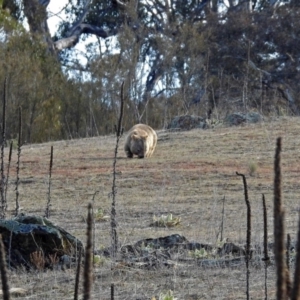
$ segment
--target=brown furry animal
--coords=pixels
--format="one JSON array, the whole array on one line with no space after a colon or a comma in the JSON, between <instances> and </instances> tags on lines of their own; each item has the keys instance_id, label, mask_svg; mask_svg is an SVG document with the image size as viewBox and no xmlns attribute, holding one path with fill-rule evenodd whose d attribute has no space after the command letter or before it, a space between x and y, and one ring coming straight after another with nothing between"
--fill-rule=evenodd
<instances>
[{"instance_id":1,"label":"brown furry animal","mask_svg":"<svg viewBox=\"0 0 300 300\"><path fill-rule=\"evenodd\" d=\"M129 130L126 138L125 143L124 149L127 157L132 158L134 154L140 158L151 157L155 149L157 142L157 135L155 131L149 126L144 124L136 124Z\"/></svg>"}]
</instances>

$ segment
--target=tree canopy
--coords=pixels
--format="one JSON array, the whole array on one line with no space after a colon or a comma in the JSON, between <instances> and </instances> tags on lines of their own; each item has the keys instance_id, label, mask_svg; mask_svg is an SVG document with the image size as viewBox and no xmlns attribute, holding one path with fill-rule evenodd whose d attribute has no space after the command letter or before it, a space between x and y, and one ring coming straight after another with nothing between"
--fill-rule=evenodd
<instances>
[{"instance_id":1,"label":"tree canopy","mask_svg":"<svg viewBox=\"0 0 300 300\"><path fill-rule=\"evenodd\" d=\"M297 0L201 0L68 0L63 10L63 17L55 35L51 36L47 21L51 13L48 9L51 0L2 0L0 15L1 41L1 60L0 83L8 76L8 130L12 139L16 134L17 126L14 121L18 106L22 108L24 124L24 141L34 142L62 138L90 136L112 132L120 104L119 99L121 82L125 82L126 99L124 125L126 129L137 122L144 122L156 128L164 128L175 115L194 114L209 117L220 118L233 111L256 110L263 114L299 114L299 80L300 8ZM74 56L74 46L92 36L96 38L85 44L86 64ZM29 29L23 28L26 21Z\"/></svg>"}]
</instances>

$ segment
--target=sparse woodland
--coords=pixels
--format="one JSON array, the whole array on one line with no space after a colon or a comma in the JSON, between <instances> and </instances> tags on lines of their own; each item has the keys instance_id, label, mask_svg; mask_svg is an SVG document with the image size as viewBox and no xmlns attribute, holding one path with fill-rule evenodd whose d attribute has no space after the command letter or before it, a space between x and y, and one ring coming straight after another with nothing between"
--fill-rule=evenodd
<instances>
[{"instance_id":1,"label":"sparse woodland","mask_svg":"<svg viewBox=\"0 0 300 300\"><path fill-rule=\"evenodd\" d=\"M46 9L51 0L0 0L0 67L1 199L1 221L22 213L45 216L81 240L85 247L70 268L61 267L58 256L46 257L52 268L45 268L46 258L42 250L31 253L31 268L10 268L2 243L0 237L0 268L3 300L13 298L15 287L21 299L141 299L145 300L254 299L300 299L300 277L299 170L299 118L300 5L297 0L216 1L212 0L195 1L163 0L142 1L120 0L69 0L63 10L65 14L55 35L51 37L47 22L52 13ZM178 132L165 130L175 116L191 114L221 121L229 112L257 112L266 117L259 124L236 127L221 126L209 129ZM158 131L158 145L152 158L146 159L127 159L123 153L124 131L139 121L148 124ZM79 56L75 46L90 36L96 37ZM172 248L158 243L165 236L181 241Z\"/></svg>"},{"instance_id":2,"label":"sparse woodland","mask_svg":"<svg viewBox=\"0 0 300 300\"><path fill-rule=\"evenodd\" d=\"M125 98L123 126L128 129L136 122L144 122L156 129L165 128L172 118L178 115L191 114L220 119L232 111L257 111L264 115L299 115L299 74L298 70L299 54L299 5L297 1L216 1L212 0L194 1L155 0L151 1L124 1L104 0L68 1L59 28L54 36L50 36L46 18L52 16L47 7L50 1L34 0L15 1L3 0L0 15L1 35L0 48L1 61L0 83L8 76L7 139L16 138L18 130L15 120L21 106L23 117L23 141L28 143L93 136L111 133L116 122L120 104L120 85L125 80L124 94ZM73 46L91 36L97 37L97 41L89 43L82 55L87 63L83 64ZM28 30L24 30L24 21L28 24Z\"/></svg>"}]
</instances>

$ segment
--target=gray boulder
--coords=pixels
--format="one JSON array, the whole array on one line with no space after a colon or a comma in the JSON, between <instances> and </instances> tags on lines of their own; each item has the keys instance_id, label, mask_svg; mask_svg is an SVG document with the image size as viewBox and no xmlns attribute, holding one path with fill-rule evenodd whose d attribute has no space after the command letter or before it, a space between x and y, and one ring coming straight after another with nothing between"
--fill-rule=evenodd
<instances>
[{"instance_id":1,"label":"gray boulder","mask_svg":"<svg viewBox=\"0 0 300 300\"><path fill-rule=\"evenodd\" d=\"M84 250L82 242L62 228L55 225L46 218L38 216L27 216L21 215L12 219L6 220L0 220L0 232L4 244L8 265L15 268L23 266L27 269L31 269L33 267L37 267L34 260L40 260L39 268L53 267L56 262L58 264L61 258L67 255L75 259L78 254L80 249Z\"/></svg>"},{"instance_id":2,"label":"gray boulder","mask_svg":"<svg viewBox=\"0 0 300 300\"><path fill-rule=\"evenodd\" d=\"M208 128L208 123L207 125L206 119L199 116L191 115L184 115L180 116L177 116L168 124L167 129L176 130L190 130L196 128L204 129Z\"/></svg>"},{"instance_id":3,"label":"gray boulder","mask_svg":"<svg viewBox=\"0 0 300 300\"><path fill-rule=\"evenodd\" d=\"M257 123L262 121L263 119L263 118L260 114L256 112L252 112L244 113L237 112L229 115L225 118L225 124L226 124L230 126L236 126L245 123Z\"/></svg>"}]
</instances>

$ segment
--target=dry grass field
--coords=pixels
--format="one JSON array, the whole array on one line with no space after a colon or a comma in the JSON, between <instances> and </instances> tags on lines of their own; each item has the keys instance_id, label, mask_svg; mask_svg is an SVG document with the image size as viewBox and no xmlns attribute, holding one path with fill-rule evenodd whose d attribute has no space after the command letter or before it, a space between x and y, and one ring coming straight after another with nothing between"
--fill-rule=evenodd
<instances>
[{"instance_id":1,"label":"dry grass field","mask_svg":"<svg viewBox=\"0 0 300 300\"><path fill-rule=\"evenodd\" d=\"M262 245L263 230L262 193L266 196L269 228L269 242L273 242L273 172L276 138L283 137L282 167L283 181L283 198L286 214L286 230L294 241L296 237L300 196L300 118L283 118L254 125L246 125L241 127L221 128L176 132L158 131L158 145L152 159L126 159L123 150L124 136L121 140L116 167L118 236L121 245L132 244L141 239L161 237L176 233L183 235L189 240L215 245L220 237L223 202L225 196L223 237L239 245L244 245L246 240L246 209L242 179L236 172L247 175L248 188L252 211L252 245ZM54 146L54 157L52 175L50 220L65 229L85 243L87 206L94 198L94 210L102 209L109 216L111 203L113 159L116 137L110 136L22 146L19 193L20 210L27 214L44 215L47 200L50 147ZM120 264L111 269L111 262L106 258L103 263L95 268L91 299L110 299L110 284L115 283L115 299L149 300L170 289L178 300L219 299L245 299L246 281L245 262L225 267L217 264L209 266L192 259L187 263L176 262L170 267L145 268L131 267ZM10 287L26 288L27 294L20 299L73 299L75 268L64 270L33 271L28 273L22 270L8 272ZM250 267L250 299L264 299L264 264L258 258ZM96 222L95 249L102 249L111 245L110 222ZM8 193L8 216L13 214L15 207L16 150L14 151ZM152 227L153 217L169 214L182 218L180 224L174 227ZM268 269L268 299L275 299L275 267L271 264Z\"/></svg>"}]
</instances>

